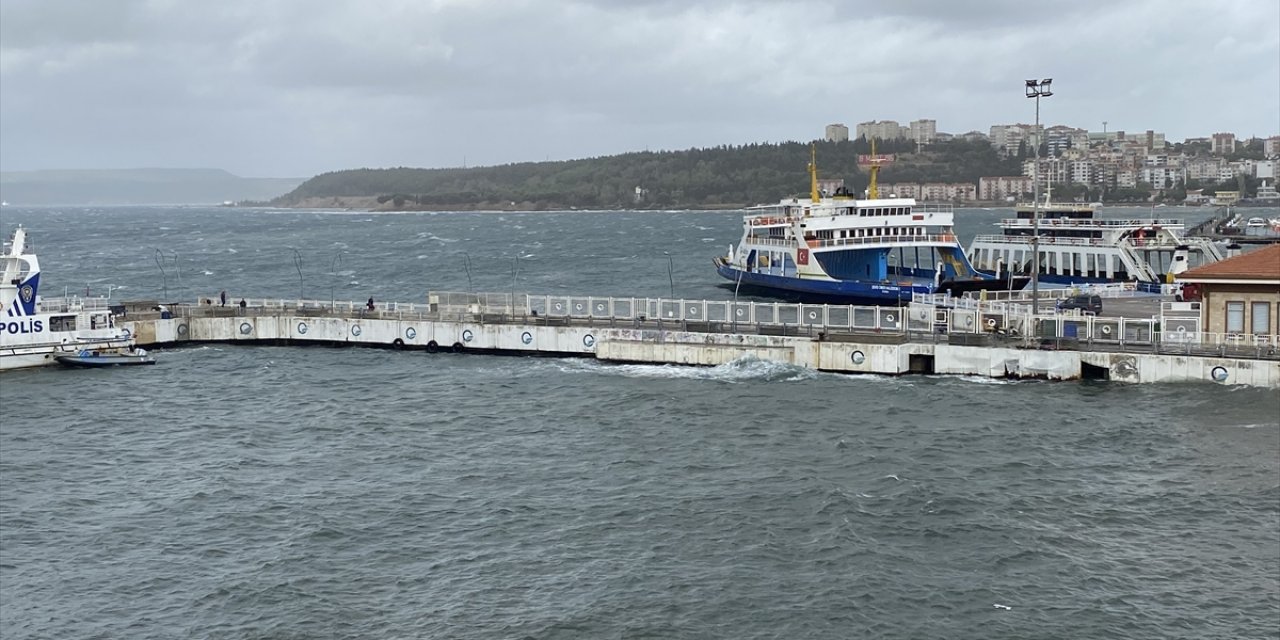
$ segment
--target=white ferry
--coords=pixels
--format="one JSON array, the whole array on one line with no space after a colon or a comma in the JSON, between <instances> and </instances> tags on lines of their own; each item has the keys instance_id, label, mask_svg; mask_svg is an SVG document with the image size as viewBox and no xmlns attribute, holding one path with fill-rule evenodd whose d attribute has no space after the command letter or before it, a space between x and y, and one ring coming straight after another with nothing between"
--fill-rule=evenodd
<instances>
[{"instance_id":1,"label":"white ferry","mask_svg":"<svg viewBox=\"0 0 1280 640\"><path fill-rule=\"evenodd\" d=\"M85 351L120 353L132 350L134 342L128 334L117 329L105 298L88 298L42 299L38 294L40 271L37 255L27 245L26 230L19 225L0 258L0 265L3 269L3 280L0 284L0 357L0 370L4 370L57 364L56 356L76 354Z\"/></svg>"},{"instance_id":2,"label":"white ferry","mask_svg":"<svg viewBox=\"0 0 1280 640\"><path fill-rule=\"evenodd\" d=\"M857 199L842 189L829 196L819 192L815 158L811 150L809 199L792 198L756 210L744 218L743 233L737 247L730 246L727 254L713 259L718 273L738 287L804 301L846 303L908 303L914 294L1021 289L1030 278L978 271L970 263L953 231L953 211L950 205L919 205L911 198L878 198L876 182L877 164L871 164L871 180L866 199Z\"/></svg>"},{"instance_id":3,"label":"white ferry","mask_svg":"<svg viewBox=\"0 0 1280 640\"><path fill-rule=\"evenodd\" d=\"M1181 220L1156 218L1106 219L1095 217L1097 204L1051 202L1048 195L1040 206L1039 282L1066 285L1117 282L1136 282L1141 289L1158 290L1160 283L1172 281L1169 277L1193 267L1224 259L1220 249L1208 238L1182 237L1184 225ZM1016 218L1000 220L1001 235L977 235L969 249L969 258L978 269L1005 267L1016 273L1030 275L1034 253L1034 202L1016 206Z\"/></svg>"}]
</instances>

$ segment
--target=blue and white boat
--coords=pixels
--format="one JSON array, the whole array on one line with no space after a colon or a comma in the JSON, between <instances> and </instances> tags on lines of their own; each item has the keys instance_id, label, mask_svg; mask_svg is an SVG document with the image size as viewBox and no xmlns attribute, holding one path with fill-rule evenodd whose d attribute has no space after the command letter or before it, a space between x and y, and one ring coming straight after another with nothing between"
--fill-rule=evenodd
<instances>
[{"instance_id":1,"label":"blue and white boat","mask_svg":"<svg viewBox=\"0 0 1280 640\"><path fill-rule=\"evenodd\" d=\"M0 270L3 274L0 287L0 370L4 370L56 364L58 356L72 355L87 350L99 353L130 353L136 343L128 333L117 328L106 298L80 298L44 299L39 295L40 271L38 258L27 242L25 229L19 225L0 257Z\"/></svg>"},{"instance_id":2,"label":"blue and white boat","mask_svg":"<svg viewBox=\"0 0 1280 640\"><path fill-rule=\"evenodd\" d=\"M1009 274L979 272L971 265L953 230L954 213L951 205L919 205L911 198L878 198L875 178L877 165L872 165L868 199L857 199L840 189L830 196L819 192L816 164L812 158L809 166L811 193L809 199L789 198L776 205L755 208L744 219L742 236L737 246L713 260L718 273L738 286L755 292L803 301L870 304L906 304L916 294L951 293L957 295L967 291L1022 289L1030 279Z\"/></svg>"}]
</instances>

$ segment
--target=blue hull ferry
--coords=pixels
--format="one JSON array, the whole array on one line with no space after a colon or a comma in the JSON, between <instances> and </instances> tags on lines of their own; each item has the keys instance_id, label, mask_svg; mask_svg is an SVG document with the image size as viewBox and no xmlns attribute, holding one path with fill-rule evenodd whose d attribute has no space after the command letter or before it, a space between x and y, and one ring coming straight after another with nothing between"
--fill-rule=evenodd
<instances>
[{"instance_id":1,"label":"blue hull ferry","mask_svg":"<svg viewBox=\"0 0 1280 640\"><path fill-rule=\"evenodd\" d=\"M968 291L1022 289L1030 278L975 270L953 231L954 214L951 205L917 205L913 198L878 198L875 179L877 164L872 163L872 178L867 199L857 199L841 190L830 196L819 192L816 165L812 158L809 167L811 191L810 199L791 198L774 205L756 208L743 219L743 235L736 247L730 246L727 254L713 259L718 274L738 286L769 295L803 301L845 303L906 304L913 295L948 292L957 295Z\"/></svg>"}]
</instances>

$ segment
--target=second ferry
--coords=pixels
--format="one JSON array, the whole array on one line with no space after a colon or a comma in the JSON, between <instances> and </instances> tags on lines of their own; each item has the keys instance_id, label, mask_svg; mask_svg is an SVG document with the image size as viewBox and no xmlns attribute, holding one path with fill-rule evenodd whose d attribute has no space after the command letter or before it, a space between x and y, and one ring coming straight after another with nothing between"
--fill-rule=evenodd
<instances>
[{"instance_id":1,"label":"second ferry","mask_svg":"<svg viewBox=\"0 0 1280 640\"><path fill-rule=\"evenodd\" d=\"M774 205L757 208L743 220L743 234L737 246L713 260L719 275L750 291L810 302L877 304L905 304L916 294L1022 289L1030 278L1011 274L979 272L971 265L953 230L953 211L951 205L919 205L911 198L878 198L876 179L878 164L873 150L867 199L857 199L842 189L829 196L819 192L815 151L810 150L810 199L791 198Z\"/></svg>"},{"instance_id":2,"label":"second ferry","mask_svg":"<svg viewBox=\"0 0 1280 640\"><path fill-rule=\"evenodd\" d=\"M977 235L969 250L970 260L980 268L1008 268L1017 273L1030 273L1033 268L1039 270L1039 282L1060 285L1124 282L1135 283L1140 290L1159 291L1162 283L1168 283L1181 271L1222 260L1224 255L1210 239L1181 235L1185 225L1181 220L1152 217L1107 219L1096 216L1096 204L1052 202L1047 192L1044 200L1037 208L1034 202L1017 205L1014 217L998 222L1002 234ZM1038 213L1039 246L1036 252L1035 218ZM1040 264L1034 265L1037 252Z\"/></svg>"}]
</instances>

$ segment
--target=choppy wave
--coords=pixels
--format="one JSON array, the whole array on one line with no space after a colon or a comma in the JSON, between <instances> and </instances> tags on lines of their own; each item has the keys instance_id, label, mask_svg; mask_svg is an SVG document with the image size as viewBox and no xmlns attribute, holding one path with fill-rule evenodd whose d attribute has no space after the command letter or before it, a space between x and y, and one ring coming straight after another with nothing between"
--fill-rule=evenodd
<instances>
[{"instance_id":1,"label":"choppy wave","mask_svg":"<svg viewBox=\"0 0 1280 640\"><path fill-rule=\"evenodd\" d=\"M1221 386L1019 382L939 376L849 376L744 358L715 368L340 348L214 345L158 351L158 366L96 371L32 370L0 375L0 633L6 637L663 637L1275 637L1280 569L1280 438L1275 391ZM543 258L520 263L519 285L572 294L723 299L700 236L736 240L742 226L739 212L698 214L706 233L671 234L688 226L688 213L521 214L539 241L481 214L258 212L212 207L199 214L162 209L41 210L38 237L50 290L78 289L107 273L135 299L156 299L177 285L157 270L144 229L172 226L163 251L179 254L184 274L211 271L206 296L270 296L303 288L362 299L421 300L424 290L510 291L512 256L538 252ZM433 253L411 245L421 232L465 240ZM975 230L1004 214L994 211L956 221ZM303 256L300 279L290 246Z\"/></svg>"}]
</instances>

